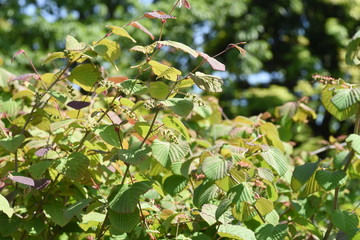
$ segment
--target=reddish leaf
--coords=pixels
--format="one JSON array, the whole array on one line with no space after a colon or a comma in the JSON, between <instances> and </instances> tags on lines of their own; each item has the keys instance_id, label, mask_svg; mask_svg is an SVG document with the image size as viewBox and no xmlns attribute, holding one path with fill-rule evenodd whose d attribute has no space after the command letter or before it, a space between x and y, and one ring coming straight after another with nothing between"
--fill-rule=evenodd
<instances>
[{"instance_id":1,"label":"reddish leaf","mask_svg":"<svg viewBox=\"0 0 360 240\"><path fill-rule=\"evenodd\" d=\"M26 52L22 49L21 49L15 53L12 58L12 62L13 62L16 56L20 54L24 53Z\"/></svg>"},{"instance_id":2,"label":"reddish leaf","mask_svg":"<svg viewBox=\"0 0 360 240\"><path fill-rule=\"evenodd\" d=\"M1 181L0 182L0 191L6 186L5 182Z\"/></svg>"},{"instance_id":3,"label":"reddish leaf","mask_svg":"<svg viewBox=\"0 0 360 240\"><path fill-rule=\"evenodd\" d=\"M47 187L51 182L51 180L47 179L41 179L39 180L34 180L34 188L37 189L43 189Z\"/></svg>"},{"instance_id":4,"label":"reddish leaf","mask_svg":"<svg viewBox=\"0 0 360 240\"><path fill-rule=\"evenodd\" d=\"M51 148L49 147L46 147L38 149L35 153L36 156L41 157L45 155Z\"/></svg>"},{"instance_id":5,"label":"reddish leaf","mask_svg":"<svg viewBox=\"0 0 360 240\"><path fill-rule=\"evenodd\" d=\"M20 81L28 81L32 78L37 79L39 78L38 75L31 73L27 73L29 74L24 74L16 77L11 80L13 81L17 80Z\"/></svg>"},{"instance_id":6,"label":"reddish leaf","mask_svg":"<svg viewBox=\"0 0 360 240\"><path fill-rule=\"evenodd\" d=\"M225 65L215 59L216 58L211 57L205 53L199 52L198 52L200 56L202 56L211 66L214 70L225 71Z\"/></svg>"},{"instance_id":7,"label":"reddish leaf","mask_svg":"<svg viewBox=\"0 0 360 240\"><path fill-rule=\"evenodd\" d=\"M179 7L184 6L185 8L190 9L191 7L190 3L186 0L181 0L179 4Z\"/></svg>"},{"instance_id":8,"label":"reddish leaf","mask_svg":"<svg viewBox=\"0 0 360 240\"><path fill-rule=\"evenodd\" d=\"M151 11L153 12L148 12L143 15L147 18L153 19L151 18L164 19L176 19L176 17L169 15L168 15L165 13L161 11Z\"/></svg>"},{"instance_id":9,"label":"reddish leaf","mask_svg":"<svg viewBox=\"0 0 360 240\"><path fill-rule=\"evenodd\" d=\"M66 105L77 110L84 108L90 105L90 103L89 102L81 101L72 101L70 102Z\"/></svg>"},{"instance_id":10,"label":"reddish leaf","mask_svg":"<svg viewBox=\"0 0 360 240\"><path fill-rule=\"evenodd\" d=\"M131 22L130 25L139 29L140 29L151 37L152 41L153 40L155 39L151 32L149 30L139 23L135 21L133 22Z\"/></svg>"},{"instance_id":11,"label":"reddish leaf","mask_svg":"<svg viewBox=\"0 0 360 240\"><path fill-rule=\"evenodd\" d=\"M108 80L109 81L116 83L121 83L128 79L128 77L124 76L111 76L113 77L109 77Z\"/></svg>"},{"instance_id":12,"label":"reddish leaf","mask_svg":"<svg viewBox=\"0 0 360 240\"><path fill-rule=\"evenodd\" d=\"M28 186L34 187L35 185L35 183L33 179L28 177L21 176L17 176L9 175L9 178L14 181Z\"/></svg>"}]
</instances>

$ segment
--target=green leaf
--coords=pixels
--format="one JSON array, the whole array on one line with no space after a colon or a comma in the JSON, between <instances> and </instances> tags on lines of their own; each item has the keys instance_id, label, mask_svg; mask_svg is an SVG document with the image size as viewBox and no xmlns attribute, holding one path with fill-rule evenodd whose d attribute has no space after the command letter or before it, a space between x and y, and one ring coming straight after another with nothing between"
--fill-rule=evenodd
<instances>
[{"instance_id":1,"label":"green leaf","mask_svg":"<svg viewBox=\"0 0 360 240\"><path fill-rule=\"evenodd\" d=\"M269 181L273 181L274 177L273 173L272 173L271 169L265 168L260 168L262 167L258 168L257 169L257 170L259 177Z\"/></svg>"},{"instance_id":2,"label":"green leaf","mask_svg":"<svg viewBox=\"0 0 360 240\"><path fill-rule=\"evenodd\" d=\"M4 212L10 219L14 213L14 211L12 207L10 205L8 201L4 196L0 194L0 211Z\"/></svg>"},{"instance_id":3,"label":"green leaf","mask_svg":"<svg viewBox=\"0 0 360 240\"><path fill-rule=\"evenodd\" d=\"M54 201L54 200L44 205L43 208L45 212L46 217L56 224L62 226L64 226L71 220L67 218L66 217L64 213L64 204L58 201Z\"/></svg>"},{"instance_id":4,"label":"green leaf","mask_svg":"<svg viewBox=\"0 0 360 240\"><path fill-rule=\"evenodd\" d=\"M78 152L72 152L67 158L63 159L64 163L60 168L62 173L73 180L78 181L82 179L83 179L83 177L87 175L88 168L90 163L89 159L83 154Z\"/></svg>"},{"instance_id":5,"label":"green leaf","mask_svg":"<svg viewBox=\"0 0 360 240\"><path fill-rule=\"evenodd\" d=\"M301 217L295 217L297 218L293 219L293 222L297 224L297 228L300 228L304 230L304 231L308 231L316 236L320 239L324 238L322 233L319 229L319 228L314 225L313 224L311 221L305 218Z\"/></svg>"},{"instance_id":6,"label":"green leaf","mask_svg":"<svg viewBox=\"0 0 360 240\"><path fill-rule=\"evenodd\" d=\"M110 62L114 66L117 71L118 69L115 63L115 62L120 56L120 46L117 42L107 39L102 39L99 43L98 41L94 47L95 52L99 54L101 56L106 60Z\"/></svg>"},{"instance_id":7,"label":"green leaf","mask_svg":"<svg viewBox=\"0 0 360 240\"><path fill-rule=\"evenodd\" d=\"M299 191L301 187L305 185L308 180L309 180L316 170L318 165L317 163L305 163L305 164L300 166L296 166L291 180L291 187L295 193L296 192Z\"/></svg>"},{"instance_id":8,"label":"green leaf","mask_svg":"<svg viewBox=\"0 0 360 240\"><path fill-rule=\"evenodd\" d=\"M265 216L271 212L274 208L273 202L271 200L263 198L259 198L258 200L257 198L255 205L259 212L262 216Z\"/></svg>"},{"instance_id":9,"label":"green leaf","mask_svg":"<svg viewBox=\"0 0 360 240\"><path fill-rule=\"evenodd\" d=\"M189 100L181 98L172 98L161 102L167 107L170 108L173 112L182 117L187 117L190 113L192 110L194 106L193 102Z\"/></svg>"},{"instance_id":10,"label":"green leaf","mask_svg":"<svg viewBox=\"0 0 360 240\"><path fill-rule=\"evenodd\" d=\"M264 224L257 228L255 232L256 238L258 240L284 240L287 235L287 229L288 229L287 225L283 224L280 224L275 226L271 224Z\"/></svg>"},{"instance_id":11,"label":"green leaf","mask_svg":"<svg viewBox=\"0 0 360 240\"><path fill-rule=\"evenodd\" d=\"M80 51L85 49L86 48L86 44L84 42L80 42L80 44L73 36L67 35L66 39L65 48L66 50L73 51Z\"/></svg>"},{"instance_id":12,"label":"green leaf","mask_svg":"<svg viewBox=\"0 0 360 240\"><path fill-rule=\"evenodd\" d=\"M141 52L145 54L149 54L153 53L156 46L157 45L155 41L153 44L145 46L141 46L137 45L131 48L130 51L136 51Z\"/></svg>"},{"instance_id":13,"label":"green leaf","mask_svg":"<svg viewBox=\"0 0 360 240\"><path fill-rule=\"evenodd\" d=\"M128 164L135 165L137 165L142 162L149 158L151 154L151 149L146 147L147 148L142 148L137 150L119 149L118 152L118 156L120 160Z\"/></svg>"},{"instance_id":14,"label":"green leaf","mask_svg":"<svg viewBox=\"0 0 360 240\"><path fill-rule=\"evenodd\" d=\"M10 218L7 217L7 215L0 212L0 234L1 232L0 237L4 237L9 236L14 233L17 233L21 227L22 223L23 225L24 220L16 215L14 215ZM0 238L2 239L7 240L7 238ZM14 239L12 236L10 239Z\"/></svg>"},{"instance_id":15,"label":"green leaf","mask_svg":"<svg viewBox=\"0 0 360 240\"><path fill-rule=\"evenodd\" d=\"M82 223L87 223L92 221L97 222L103 222L105 218L105 214L103 214L96 212L91 212L82 216Z\"/></svg>"},{"instance_id":16,"label":"green leaf","mask_svg":"<svg viewBox=\"0 0 360 240\"><path fill-rule=\"evenodd\" d=\"M130 213L136 210L137 209L135 209L137 205L141 195L142 195L150 189L152 185L151 182L147 181L140 181L142 182L137 182L131 185L120 185L115 187L109 197L109 205L111 210L120 213Z\"/></svg>"},{"instance_id":17,"label":"green leaf","mask_svg":"<svg viewBox=\"0 0 360 240\"><path fill-rule=\"evenodd\" d=\"M100 125L94 129L95 134L99 135L105 142L113 146L120 148L121 146L120 142L121 136L122 133L118 132L117 131L113 125Z\"/></svg>"},{"instance_id":18,"label":"green leaf","mask_svg":"<svg viewBox=\"0 0 360 240\"><path fill-rule=\"evenodd\" d=\"M224 178L228 173L228 171L232 164L228 161L223 159L218 153L217 155L211 156L205 158L202 164L202 170L208 179L213 180L213 181Z\"/></svg>"},{"instance_id":19,"label":"green leaf","mask_svg":"<svg viewBox=\"0 0 360 240\"><path fill-rule=\"evenodd\" d=\"M131 232L139 222L140 220L139 214L139 210L136 208L134 212L128 213L119 213L110 209L109 212L109 218L111 225L111 227L120 232Z\"/></svg>"},{"instance_id":20,"label":"green leaf","mask_svg":"<svg viewBox=\"0 0 360 240\"><path fill-rule=\"evenodd\" d=\"M218 220L229 208L231 204L232 200L226 197L226 198L223 199L220 203L217 209L216 210L215 214L215 218Z\"/></svg>"},{"instance_id":21,"label":"green leaf","mask_svg":"<svg viewBox=\"0 0 360 240\"><path fill-rule=\"evenodd\" d=\"M205 181L196 188L195 188L194 192L193 201L194 204L197 208L201 208L203 205L207 203L216 196L218 189L218 188L213 182L209 181Z\"/></svg>"},{"instance_id":22,"label":"green leaf","mask_svg":"<svg viewBox=\"0 0 360 240\"><path fill-rule=\"evenodd\" d=\"M30 166L28 170L29 170L30 175L35 179L40 179L44 173L52 164L52 162L50 161L45 160L34 164Z\"/></svg>"},{"instance_id":23,"label":"green leaf","mask_svg":"<svg viewBox=\"0 0 360 240\"><path fill-rule=\"evenodd\" d=\"M322 188L328 191L345 184L347 179L347 177L346 173L342 170L338 170L334 172L329 171L325 170L318 170L316 173L316 178L317 182L321 185Z\"/></svg>"},{"instance_id":24,"label":"green leaf","mask_svg":"<svg viewBox=\"0 0 360 240\"><path fill-rule=\"evenodd\" d=\"M350 134L346 139L347 144L350 145L351 148L358 154L360 154L360 135L356 134Z\"/></svg>"},{"instance_id":25,"label":"green leaf","mask_svg":"<svg viewBox=\"0 0 360 240\"><path fill-rule=\"evenodd\" d=\"M357 88L343 89L339 89L335 90L335 95L331 98L331 102L341 111L345 110L346 109L359 102L360 98L360 89L359 87Z\"/></svg>"},{"instance_id":26,"label":"green leaf","mask_svg":"<svg viewBox=\"0 0 360 240\"><path fill-rule=\"evenodd\" d=\"M136 122L134 126L135 131L142 137L144 138L146 136L150 129L150 125L146 122Z\"/></svg>"},{"instance_id":27,"label":"green leaf","mask_svg":"<svg viewBox=\"0 0 360 240\"><path fill-rule=\"evenodd\" d=\"M166 167L171 163L179 161L182 161L189 151L189 146L186 144L179 144L168 142L164 142L157 139L153 142L153 143L151 147L152 148L153 156L163 167Z\"/></svg>"},{"instance_id":28,"label":"green leaf","mask_svg":"<svg viewBox=\"0 0 360 240\"><path fill-rule=\"evenodd\" d=\"M49 63L50 62L56 59L63 58L65 58L65 54L62 52L54 52L50 54L49 54L45 60L44 60L43 64Z\"/></svg>"},{"instance_id":29,"label":"green leaf","mask_svg":"<svg viewBox=\"0 0 360 240\"><path fill-rule=\"evenodd\" d=\"M359 65L360 63L360 59L359 55L360 51L360 30L356 32L356 33L352 38L349 43L347 48L346 57L345 55L346 63L349 65Z\"/></svg>"},{"instance_id":30,"label":"green leaf","mask_svg":"<svg viewBox=\"0 0 360 240\"><path fill-rule=\"evenodd\" d=\"M171 175L165 179L163 186L166 192L170 194L172 196L174 196L180 192L187 187L188 181L188 180L186 177L178 175Z\"/></svg>"},{"instance_id":31,"label":"green leaf","mask_svg":"<svg viewBox=\"0 0 360 240\"><path fill-rule=\"evenodd\" d=\"M94 90L94 86L95 84L101 77L100 71L93 65L91 64L83 64L76 67L71 71L71 75L67 78L72 82L83 88L85 91L89 91Z\"/></svg>"},{"instance_id":32,"label":"green leaf","mask_svg":"<svg viewBox=\"0 0 360 240\"><path fill-rule=\"evenodd\" d=\"M75 215L79 215L81 212L83 208L87 207L92 200L93 199L83 199L73 204L66 209L65 208L64 214L67 219L72 219Z\"/></svg>"},{"instance_id":33,"label":"green leaf","mask_svg":"<svg viewBox=\"0 0 360 240\"><path fill-rule=\"evenodd\" d=\"M343 232L348 233L356 229L359 223L359 221L358 217L355 213L351 213L346 211L335 210L332 212L331 221L332 223Z\"/></svg>"},{"instance_id":34,"label":"green leaf","mask_svg":"<svg viewBox=\"0 0 360 240\"><path fill-rule=\"evenodd\" d=\"M235 219L236 218L238 220L243 222L252 220L254 217L258 215L256 211L253 207L252 205L247 202L236 202L232 208L232 213Z\"/></svg>"},{"instance_id":35,"label":"green leaf","mask_svg":"<svg viewBox=\"0 0 360 240\"><path fill-rule=\"evenodd\" d=\"M21 145L24 141L25 140L25 136L23 134L19 134L12 137L0 139L0 146L6 150L6 151L10 152L15 153L16 151Z\"/></svg>"},{"instance_id":36,"label":"green leaf","mask_svg":"<svg viewBox=\"0 0 360 240\"><path fill-rule=\"evenodd\" d=\"M60 128L66 127L67 126L76 120L77 119L65 119L67 120L57 121L59 122L54 122L50 124L50 131L52 132Z\"/></svg>"},{"instance_id":37,"label":"green leaf","mask_svg":"<svg viewBox=\"0 0 360 240\"><path fill-rule=\"evenodd\" d=\"M221 224L218 230L218 235L223 238L228 237L226 238L241 240L256 240L254 232L250 230L247 228L237 225L223 224L222 226Z\"/></svg>"},{"instance_id":38,"label":"green leaf","mask_svg":"<svg viewBox=\"0 0 360 240\"><path fill-rule=\"evenodd\" d=\"M29 235L33 235L37 236L38 235L45 230L47 226L46 225L43 219L39 218L34 218L24 224L24 228L28 233Z\"/></svg>"},{"instance_id":39,"label":"green leaf","mask_svg":"<svg viewBox=\"0 0 360 240\"><path fill-rule=\"evenodd\" d=\"M133 42L136 43L136 40L132 38L126 30L121 27L111 25L107 25L106 27L111 29L113 33L119 36L125 37L129 39Z\"/></svg>"},{"instance_id":40,"label":"green leaf","mask_svg":"<svg viewBox=\"0 0 360 240\"><path fill-rule=\"evenodd\" d=\"M117 84L120 88L122 92L123 92L127 95L140 95L147 94L148 90L148 89L143 83L143 81L136 79L129 79L119 84Z\"/></svg>"},{"instance_id":41,"label":"green leaf","mask_svg":"<svg viewBox=\"0 0 360 240\"><path fill-rule=\"evenodd\" d=\"M301 197L304 196L304 197L309 195L320 190L321 189L318 183L315 178L316 174L313 174L308 181L304 189L301 193L300 195Z\"/></svg>"},{"instance_id":42,"label":"green leaf","mask_svg":"<svg viewBox=\"0 0 360 240\"><path fill-rule=\"evenodd\" d=\"M288 168L288 164L286 158L283 154L278 148L271 146L270 147L263 145L262 147L263 153L262 151L261 155L266 162L273 168L274 168L279 175L282 176L286 173Z\"/></svg>"},{"instance_id":43,"label":"green leaf","mask_svg":"<svg viewBox=\"0 0 360 240\"><path fill-rule=\"evenodd\" d=\"M177 131L188 141L190 141L190 137L187 129L180 119L177 118L173 116L165 116L162 121L167 128L173 129Z\"/></svg>"},{"instance_id":44,"label":"green leaf","mask_svg":"<svg viewBox=\"0 0 360 240\"><path fill-rule=\"evenodd\" d=\"M160 100L166 99L170 91L170 90L169 86L165 83L160 81L155 81L157 82L152 82L150 83L149 92L151 96L152 97L156 99L162 99Z\"/></svg>"},{"instance_id":45,"label":"green leaf","mask_svg":"<svg viewBox=\"0 0 360 240\"><path fill-rule=\"evenodd\" d=\"M194 57L195 58L197 58L199 54L197 54L199 53L186 45L182 43L174 41L159 41L156 43L166 46L170 46L180 50L184 52L188 53Z\"/></svg>"},{"instance_id":46,"label":"green leaf","mask_svg":"<svg viewBox=\"0 0 360 240\"><path fill-rule=\"evenodd\" d=\"M342 121L349 118L356 113L357 106L356 105L352 105L352 106L348 108L343 110L339 110L333 103L331 100L334 94L334 90L338 89L342 86L328 84L322 91L321 96L321 100L324 106L328 112L340 121Z\"/></svg>"},{"instance_id":47,"label":"green leaf","mask_svg":"<svg viewBox=\"0 0 360 240\"><path fill-rule=\"evenodd\" d=\"M151 66L153 73L159 77L157 78L164 78L168 80L175 81L177 81L179 76L181 75L181 71L178 70L178 69L171 67L165 65L153 60L152 60L147 63Z\"/></svg>"},{"instance_id":48,"label":"green leaf","mask_svg":"<svg viewBox=\"0 0 360 240\"><path fill-rule=\"evenodd\" d=\"M233 204L239 202L249 202L253 203L254 201L254 194L250 186L245 182L243 182L231 188L228 193L228 197L231 199Z\"/></svg>"},{"instance_id":49,"label":"green leaf","mask_svg":"<svg viewBox=\"0 0 360 240\"><path fill-rule=\"evenodd\" d=\"M216 76L210 75L205 74L201 72L197 72L194 74L190 73L190 75L193 80L199 88L208 92L214 92L212 93L218 92L222 92L222 88L223 82L222 78Z\"/></svg>"}]
</instances>

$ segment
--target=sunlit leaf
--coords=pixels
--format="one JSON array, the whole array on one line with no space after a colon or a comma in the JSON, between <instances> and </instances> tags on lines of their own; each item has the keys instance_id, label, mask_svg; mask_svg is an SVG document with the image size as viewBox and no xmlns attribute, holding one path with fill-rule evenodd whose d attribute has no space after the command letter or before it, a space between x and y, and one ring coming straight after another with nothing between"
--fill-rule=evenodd
<instances>
[{"instance_id":1,"label":"sunlit leaf","mask_svg":"<svg viewBox=\"0 0 360 240\"><path fill-rule=\"evenodd\" d=\"M263 198L260 198L256 200L255 205L261 215L264 216L271 212L274 208L273 202L271 200Z\"/></svg>"},{"instance_id":2,"label":"sunlit leaf","mask_svg":"<svg viewBox=\"0 0 360 240\"><path fill-rule=\"evenodd\" d=\"M118 132L119 130L114 127L116 126L110 125L101 125L97 127L96 127L94 132L98 135L107 143L113 146L117 147L121 147L121 143L120 145L121 139L121 134L123 133Z\"/></svg>"},{"instance_id":3,"label":"sunlit leaf","mask_svg":"<svg viewBox=\"0 0 360 240\"><path fill-rule=\"evenodd\" d=\"M166 99L170 91L170 87L165 83L160 81L155 81L157 82L152 82L150 83L149 92L151 96L152 97L156 99Z\"/></svg>"},{"instance_id":4,"label":"sunlit leaf","mask_svg":"<svg viewBox=\"0 0 360 240\"><path fill-rule=\"evenodd\" d=\"M164 142L157 139L156 138L151 147L152 148L153 156L162 166L167 167L168 165L169 164L173 162L182 161L189 151L189 147L187 144L183 143L184 144L179 144L168 142Z\"/></svg>"},{"instance_id":5,"label":"sunlit leaf","mask_svg":"<svg viewBox=\"0 0 360 240\"><path fill-rule=\"evenodd\" d=\"M237 225L223 224L222 226L221 224L218 230L218 235L223 238L227 238L241 240L256 240L254 232L249 229L248 228Z\"/></svg>"},{"instance_id":6,"label":"sunlit leaf","mask_svg":"<svg viewBox=\"0 0 360 240\"><path fill-rule=\"evenodd\" d=\"M142 95L147 93L148 92L148 88L143 84L143 81L136 79L128 79L123 82L116 85L119 86L122 92L123 92L127 95Z\"/></svg>"},{"instance_id":7,"label":"sunlit leaf","mask_svg":"<svg viewBox=\"0 0 360 240\"><path fill-rule=\"evenodd\" d=\"M190 73L190 75L193 80L199 88L208 92L222 92L222 88L223 82L222 78L216 76L210 75L205 74L200 72L196 72L195 74Z\"/></svg>"},{"instance_id":8,"label":"sunlit leaf","mask_svg":"<svg viewBox=\"0 0 360 240\"><path fill-rule=\"evenodd\" d=\"M190 139L190 137L188 131L186 127L182 122L181 120L173 116L167 116L163 118L162 121L167 128L173 129L178 131L185 139L189 141Z\"/></svg>"},{"instance_id":9,"label":"sunlit leaf","mask_svg":"<svg viewBox=\"0 0 360 240\"><path fill-rule=\"evenodd\" d=\"M321 100L323 104L327 111L340 121L342 121L349 118L356 113L357 107L356 105L352 105L352 106L348 108L343 110L339 110L332 102L331 100L334 95L334 90L340 88L339 86L331 85L329 84L322 90L321 95Z\"/></svg>"},{"instance_id":10,"label":"sunlit leaf","mask_svg":"<svg viewBox=\"0 0 360 240\"><path fill-rule=\"evenodd\" d=\"M106 27L111 29L113 33L120 36L125 37L129 39L135 43L136 43L136 40L132 38L126 30L121 27L111 25L107 25Z\"/></svg>"},{"instance_id":11,"label":"sunlit leaf","mask_svg":"<svg viewBox=\"0 0 360 240\"><path fill-rule=\"evenodd\" d=\"M119 57L120 55L120 46L117 42L107 39L103 39L99 42L96 42L96 44L94 47L95 52L97 53L101 56L106 60L110 62L114 66L116 70L118 70L116 65L115 62Z\"/></svg>"},{"instance_id":12,"label":"sunlit leaf","mask_svg":"<svg viewBox=\"0 0 360 240\"><path fill-rule=\"evenodd\" d=\"M358 30L354 36L353 36L348 45L346 54L345 59L346 57L346 63L349 65L359 65L360 63L360 58L359 54L360 50L360 29L359 32Z\"/></svg>"},{"instance_id":13,"label":"sunlit leaf","mask_svg":"<svg viewBox=\"0 0 360 240\"><path fill-rule=\"evenodd\" d=\"M357 154L360 154L360 135L356 134L350 134L346 139L346 141Z\"/></svg>"},{"instance_id":14,"label":"sunlit leaf","mask_svg":"<svg viewBox=\"0 0 360 240\"><path fill-rule=\"evenodd\" d=\"M0 211L4 212L10 219L14 213L14 210L10 205L8 201L4 196L0 194Z\"/></svg>"},{"instance_id":15,"label":"sunlit leaf","mask_svg":"<svg viewBox=\"0 0 360 240\"><path fill-rule=\"evenodd\" d=\"M153 60L152 60L147 63L151 66L153 73L159 77L157 78L165 78L165 79L173 81L177 81L178 80L178 76L181 75L181 71L173 67L170 67Z\"/></svg>"},{"instance_id":16,"label":"sunlit leaf","mask_svg":"<svg viewBox=\"0 0 360 240\"><path fill-rule=\"evenodd\" d=\"M215 156L210 156L205 158L202 164L202 170L207 177L211 180L216 180L224 178L227 175L228 171L232 164L228 161L222 158L221 155L213 155Z\"/></svg>"},{"instance_id":17,"label":"sunlit leaf","mask_svg":"<svg viewBox=\"0 0 360 240\"><path fill-rule=\"evenodd\" d=\"M170 46L180 50L184 52L188 53L194 57L195 58L197 58L199 54L197 54L199 53L188 46L182 43L174 41L159 41L156 43L166 46Z\"/></svg>"},{"instance_id":18,"label":"sunlit leaf","mask_svg":"<svg viewBox=\"0 0 360 240\"><path fill-rule=\"evenodd\" d=\"M245 183L241 183L235 186L229 190L228 195L229 198L232 199L232 203L241 202L254 202L254 194L248 183L244 182Z\"/></svg>"},{"instance_id":19,"label":"sunlit leaf","mask_svg":"<svg viewBox=\"0 0 360 240\"><path fill-rule=\"evenodd\" d=\"M44 61L43 64L49 63L50 62L56 59L65 58L65 54L62 52L52 52L54 53L50 53Z\"/></svg>"},{"instance_id":20,"label":"sunlit leaf","mask_svg":"<svg viewBox=\"0 0 360 240\"><path fill-rule=\"evenodd\" d=\"M268 147L269 146L262 146L263 151L261 154L261 155L268 164L273 168L274 168L279 175L282 176L286 173L288 168L288 164L286 158L280 150L272 146Z\"/></svg>"},{"instance_id":21,"label":"sunlit leaf","mask_svg":"<svg viewBox=\"0 0 360 240\"><path fill-rule=\"evenodd\" d=\"M190 114L194 107L194 105L192 101L186 99L180 98L171 98L169 99L161 102L167 107L170 108L173 112L182 117L186 117Z\"/></svg>"},{"instance_id":22,"label":"sunlit leaf","mask_svg":"<svg viewBox=\"0 0 360 240\"><path fill-rule=\"evenodd\" d=\"M88 167L90 163L88 157L81 153L77 152L72 152L68 157L63 160L64 161L64 165L62 166L61 171L64 175L76 181L83 179L87 172Z\"/></svg>"},{"instance_id":23,"label":"sunlit leaf","mask_svg":"<svg viewBox=\"0 0 360 240\"><path fill-rule=\"evenodd\" d=\"M80 42L80 44L73 36L67 35L66 40L65 49L71 51L80 51L85 49L86 48L86 44L84 42Z\"/></svg>"},{"instance_id":24,"label":"sunlit leaf","mask_svg":"<svg viewBox=\"0 0 360 240\"><path fill-rule=\"evenodd\" d=\"M340 89L335 90L335 95L331 98L331 102L341 111L348 109L348 108L357 103L360 101L360 87L356 87L358 88Z\"/></svg>"},{"instance_id":25,"label":"sunlit leaf","mask_svg":"<svg viewBox=\"0 0 360 240\"><path fill-rule=\"evenodd\" d=\"M74 68L71 72L71 74L68 78L70 81L78 85L84 89L84 90L89 91L94 90L94 86L97 81L100 80L100 72L94 65L90 64L83 64Z\"/></svg>"},{"instance_id":26,"label":"sunlit leaf","mask_svg":"<svg viewBox=\"0 0 360 240\"><path fill-rule=\"evenodd\" d=\"M296 166L291 180L291 187L295 193L296 192L299 191L301 187L305 185L306 183L314 173L316 171L318 163L306 163L305 164L300 166Z\"/></svg>"},{"instance_id":27,"label":"sunlit leaf","mask_svg":"<svg viewBox=\"0 0 360 240\"><path fill-rule=\"evenodd\" d=\"M153 53L156 46L156 42L150 45L145 46L141 46L137 45L131 48L130 51L136 51L141 52L145 54L149 54Z\"/></svg>"}]
</instances>

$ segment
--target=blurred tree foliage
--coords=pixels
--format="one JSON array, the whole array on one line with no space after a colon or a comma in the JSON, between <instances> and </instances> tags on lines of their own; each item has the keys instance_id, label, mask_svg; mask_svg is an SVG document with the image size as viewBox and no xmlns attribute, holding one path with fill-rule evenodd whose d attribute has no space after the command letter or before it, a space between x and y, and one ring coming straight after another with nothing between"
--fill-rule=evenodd
<instances>
[{"instance_id":1,"label":"blurred tree foliage","mask_svg":"<svg viewBox=\"0 0 360 240\"><path fill-rule=\"evenodd\" d=\"M222 76L225 80L225 91L219 97L227 115L233 117L239 114L246 115L258 114L265 111L272 111L273 107L304 96L311 97L313 106L320 114L317 122L312 124L313 130L317 135L322 134L319 125L329 134L338 134L347 130L349 126L345 124L343 129L339 129L338 125L317 103L318 89L312 85L311 75L315 73L326 74L354 82L358 81L360 74L355 68L346 65L344 59L346 45L359 26L360 14L360 0L275 0L271 1L253 0L224 0L220 1L210 0L195 0L190 2L192 6L191 10L177 9L177 24L173 24L170 19L167 28L171 35L165 31L163 39L180 41L196 49L201 49L213 56L226 48L228 44L244 41L248 43L244 47L248 53L245 58L236 51L230 51L217 59L226 64L228 72ZM10 64L11 55L21 48L25 49L36 65L40 65L47 53L63 48L66 35L71 34L81 41L87 42L96 35L100 36L106 33L105 25L109 24L121 26L151 10L161 10L167 13L173 4L163 0L38 0L24 0L20 1L0 0L0 61L6 69L16 73L24 72L20 66L26 65L25 58ZM135 54L130 54L127 62L119 62L119 72L112 74L133 76L133 72L124 71L125 66L139 64ZM150 42L150 38L142 32L130 26L126 29L137 39L139 45L145 45ZM175 55L180 68L196 66L196 61L185 54ZM156 36L161 22L156 20L141 19L140 22ZM172 56L170 52L162 51L162 53ZM129 54L126 50L122 54ZM210 72L210 68L203 71Z\"/></svg>"}]
</instances>

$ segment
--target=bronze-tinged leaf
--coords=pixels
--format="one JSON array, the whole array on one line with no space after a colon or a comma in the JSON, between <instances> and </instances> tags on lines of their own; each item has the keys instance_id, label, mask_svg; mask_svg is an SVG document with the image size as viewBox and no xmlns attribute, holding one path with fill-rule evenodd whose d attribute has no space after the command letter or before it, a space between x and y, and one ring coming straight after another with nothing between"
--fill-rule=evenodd
<instances>
[{"instance_id":1,"label":"bronze-tinged leaf","mask_svg":"<svg viewBox=\"0 0 360 240\"><path fill-rule=\"evenodd\" d=\"M111 76L113 77L109 77L108 80L109 81L116 83L121 83L129 79L128 78L127 76Z\"/></svg>"},{"instance_id":2,"label":"bronze-tinged leaf","mask_svg":"<svg viewBox=\"0 0 360 240\"><path fill-rule=\"evenodd\" d=\"M66 105L77 110L84 108L90 105L90 102L80 101L72 101L70 102Z\"/></svg>"},{"instance_id":3,"label":"bronze-tinged leaf","mask_svg":"<svg viewBox=\"0 0 360 240\"><path fill-rule=\"evenodd\" d=\"M153 19L151 18L164 19L176 19L176 17L169 15L161 11L157 11L159 10L156 11L148 12L143 15L147 18Z\"/></svg>"},{"instance_id":4,"label":"bronze-tinged leaf","mask_svg":"<svg viewBox=\"0 0 360 240\"><path fill-rule=\"evenodd\" d=\"M179 3L179 7L180 7L184 6L185 8L190 9L191 7L190 3L186 0L181 0Z\"/></svg>"},{"instance_id":5,"label":"bronze-tinged leaf","mask_svg":"<svg viewBox=\"0 0 360 240\"><path fill-rule=\"evenodd\" d=\"M20 50L16 52L13 56L11 60L13 62L14 61L16 56L20 54L24 53L26 52L22 49L20 49Z\"/></svg>"},{"instance_id":6,"label":"bronze-tinged leaf","mask_svg":"<svg viewBox=\"0 0 360 240\"><path fill-rule=\"evenodd\" d=\"M211 57L205 53L201 52L198 52L200 56L204 58L211 66L214 70L225 71L225 65L220 62L214 58L212 57Z\"/></svg>"},{"instance_id":7,"label":"bronze-tinged leaf","mask_svg":"<svg viewBox=\"0 0 360 240\"><path fill-rule=\"evenodd\" d=\"M32 78L37 79L39 79L38 75L33 73L30 73L26 74L20 75L12 79L12 81L17 81L15 80L22 81L28 81L32 79Z\"/></svg>"},{"instance_id":8,"label":"bronze-tinged leaf","mask_svg":"<svg viewBox=\"0 0 360 240\"><path fill-rule=\"evenodd\" d=\"M146 28L142 25L136 21L132 22L131 21L130 25L137 28L141 30L151 37L152 40L156 39L155 38L151 32Z\"/></svg>"}]
</instances>

